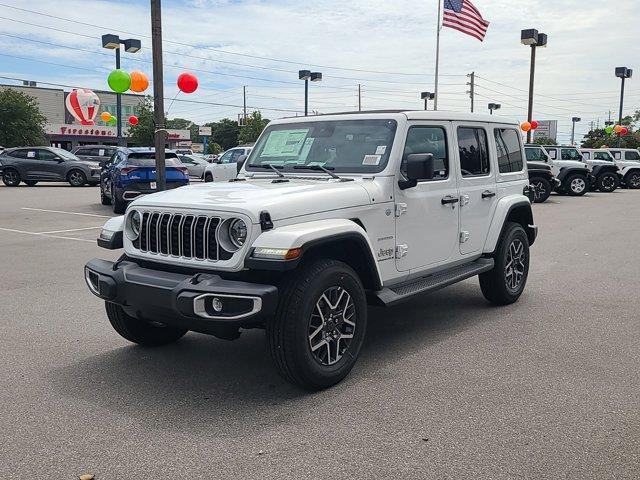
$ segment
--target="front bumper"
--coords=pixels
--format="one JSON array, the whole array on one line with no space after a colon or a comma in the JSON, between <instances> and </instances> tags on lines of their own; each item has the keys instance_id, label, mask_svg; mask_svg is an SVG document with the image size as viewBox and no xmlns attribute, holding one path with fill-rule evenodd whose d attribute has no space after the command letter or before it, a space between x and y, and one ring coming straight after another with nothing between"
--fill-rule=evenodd
<instances>
[{"instance_id":1,"label":"front bumper","mask_svg":"<svg viewBox=\"0 0 640 480\"><path fill-rule=\"evenodd\" d=\"M174 326L204 333L211 333L221 326L248 327L263 323L266 318L274 314L277 303L278 292L275 286L227 280L213 274L184 274L144 268L132 261L120 261L116 263L95 258L85 265L85 279L91 292L103 300L120 305L129 315L149 321L155 321Z\"/></svg>"}]
</instances>

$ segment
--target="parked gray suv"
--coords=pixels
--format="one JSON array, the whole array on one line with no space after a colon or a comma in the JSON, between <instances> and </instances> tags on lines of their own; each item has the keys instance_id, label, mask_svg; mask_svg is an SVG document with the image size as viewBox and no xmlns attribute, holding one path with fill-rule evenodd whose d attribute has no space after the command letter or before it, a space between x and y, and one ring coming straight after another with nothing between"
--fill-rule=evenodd
<instances>
[{"instance_id":1,"label":"parked gray suv","mask_svg":"<svg viewBox=\"0 0 640 480\"><path fill-rule=\"evenodd\" d=\"M5 150L0 156L0 170L3 182L7 186L17 186L22 182L29 186L33 186L40 182L59 182L64 181L68 182L73 186L81 186L86 184L97 185L100 180L100 163L81 160L73 154L65 150L51 147L19 147Z\"/></svg>"},{"instance_id":2,"label":"parked gray suv","mask_svg":"<svg viewBox=\"0 0 640 480\"><path fill-rule=\"evenodd\" d=\"M101 167L119 150L126 150L122 147L103 145L85 145L77 147L71 151L74 154L80 159L85 161L89 161L93 163L99 163Z\"/></svg>"}]
</instances>

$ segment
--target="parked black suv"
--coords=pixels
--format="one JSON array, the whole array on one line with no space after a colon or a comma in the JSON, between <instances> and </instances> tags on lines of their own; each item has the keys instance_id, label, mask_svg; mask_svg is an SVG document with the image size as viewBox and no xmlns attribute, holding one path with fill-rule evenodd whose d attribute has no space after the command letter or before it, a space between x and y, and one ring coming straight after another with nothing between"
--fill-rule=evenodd
<instances>
[{"instance_id":1,"label":"parked black suv","mask_svg":"<svg viewBox=\"0 0 640 480\"><path fill-rule=\"evenodd\" d=\"M100 180L100 165L95 162L84 161L68 151L52 147L19 147L5 150L0 156L0 167L3 183L7 186L17 186L22 182L29 186L33 186L40 182L68 182L73 186L81 186L86 184L97 185Z\"/></svg>"}]
</instances>

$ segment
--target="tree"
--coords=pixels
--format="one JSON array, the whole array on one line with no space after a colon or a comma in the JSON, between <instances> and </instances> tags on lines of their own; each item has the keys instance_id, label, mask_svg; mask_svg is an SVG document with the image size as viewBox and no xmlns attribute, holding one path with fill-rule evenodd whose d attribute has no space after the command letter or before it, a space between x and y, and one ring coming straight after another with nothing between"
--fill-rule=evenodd
<instances>
[{"instance_id":1,"label":"tree","mask_svg":"<svg viewBox=\"0 0 640 480\"><path fill-rule=\"evenodd\" d=\"M138 106L138 124L129 127L129 141L133 146L144 147L154 146L155 126L153 116L153 105L150 97L146 97Z\"/></svg>"},{"instance_id":2,"label":"tree","mask_svg":"<svg viewBox=\"0 0 640 480\"><path fill-rule=\"evenodd\" d=\"M225 151L238 145L239 126L235 121L228 119L223 119L212 125L212 136L210 141L219 144Z\"/></svg>"},{"instance_id":3,"label":"tree","mask_svg":"<svg viewBox=\"0 0 640 480\"><path fill-rule=\"evenodd\" d=\"M212 142L207 145L207 154L212 154L216 155L222 153L223 149L219 144Z\"/></svg>"},{"instance_id":4,"label":"tree","mask_svg":"<svg viewBox=\"0 0 640 480\"><path fill-rule=\"evenodd\" d=\"M172 119L167 119L166 124L167 128L172 129L190 129L188 128L194 123L186 119L180 118L176 118Z\"/></svg>"},{"instance_id":5,"label":"tree","mask_svg":"<svg viewBox=\"0 0 640 480\"><path fill-rule=\"evenodd\" d=\"M589 132L584 136L582 143L582 148L595 148L618 147L618 136L607 134L604 129L596 129ZM628 134L620 138L620 148L633 148L635 149L640 147L640 132L634 132L630 130ZM628 128L631 128L631 122L630 124Z\"/></svg>"},{"instance_id":6,"label":"tree","mask_svg":"<svg viewBox=\"0 0 640 480\"><path fill-rule=\"evenodd\" d=\"M534 139L534 143L538 145L557 145L556 141L550 138L546 137L535 137Z\"/></svg>"},{"instance_id":7,"label":"tree","mask_svg":"<svg viewBox=\"0 0 640 480\"><path fill-rule=\"evenodd\" d=\"M35 98L10 88L0 91L0 145L6 147L29 146L41 145L46 144L46 138L44 132L44 126L46 122L46 118L42 114Z\"/></svg>"},{"instance_id":8,"label":"tree","mask_svg":"<svg viewBox=\"0 0 640 480\"><path fill-rule=\"evenodd\" d=\"M254 143L262 132L269 122L269 120L262 118L261 112L255 110L246 120L246 124L240 128L238 139L240 144L245 144Z\"/></svg>"}]
</instances>

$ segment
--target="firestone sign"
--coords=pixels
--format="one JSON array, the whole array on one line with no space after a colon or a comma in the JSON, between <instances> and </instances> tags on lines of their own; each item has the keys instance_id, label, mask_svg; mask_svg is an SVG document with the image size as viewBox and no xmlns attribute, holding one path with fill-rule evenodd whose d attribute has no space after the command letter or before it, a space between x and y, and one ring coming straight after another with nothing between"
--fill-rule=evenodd
<instances>
[{"instance_id":1,"label":"firestone sign","mask_svg":"<svg viewBox=\"0 0 640 480\"><path fill-rule=\"evenodd\" d=\"M45 133L48 135L71 136L102 137L111 137L115 138L117 135L117 131L116 127L106 126L84 126L76 124L45 124ZM178 141L185 140L190 140L190 130L184 130L168 129L167 134L168 140ZM128 136L128 130L123 128L123 136Z\"/></svg>"}]
</instances>

